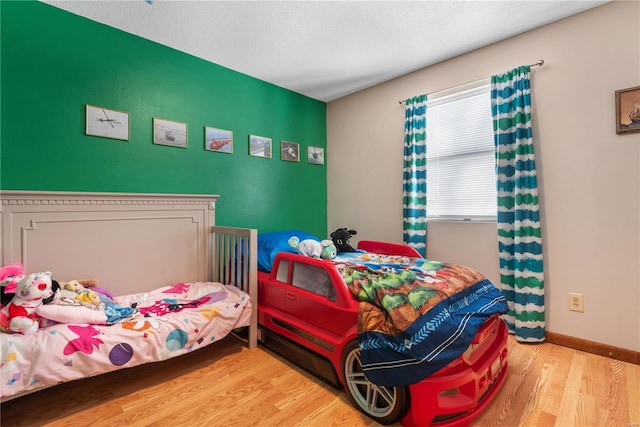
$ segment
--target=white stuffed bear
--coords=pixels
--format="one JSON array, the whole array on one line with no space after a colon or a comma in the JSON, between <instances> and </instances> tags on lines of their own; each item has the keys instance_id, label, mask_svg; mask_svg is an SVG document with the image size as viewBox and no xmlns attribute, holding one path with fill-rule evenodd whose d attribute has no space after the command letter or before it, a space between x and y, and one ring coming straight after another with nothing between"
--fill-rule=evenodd
<instances>
[{"instance_id":1,"label":"white stuffed bear","mask_svg":"<svg viewBox=\"0 0 640 427\"><path fill-rule=\"evenodd\" d=\"M335 258L337 252L334 243L330 240L322 240L321 242L311 239L307 239L300 241L297 236L293 236L288 241L289 245L297 249L300 254L307 256L316 258L331 259Z\"/></svg>"},{"instance_id":2,"label":"white stuffed bear","mask_svg":"<svg viewBox=\"0 0 640 427\"><path fill-rule=\"evenodd\" d=\"M37 331L39 327L36 311L42 304L44 299L51 297L53 294L52 287L51 272L41 272L28 275L21 280L16 286L15 295L9 304L2 308L2 328L11 332L26 334L31 334Z\"/></svg>"}]
</instances>

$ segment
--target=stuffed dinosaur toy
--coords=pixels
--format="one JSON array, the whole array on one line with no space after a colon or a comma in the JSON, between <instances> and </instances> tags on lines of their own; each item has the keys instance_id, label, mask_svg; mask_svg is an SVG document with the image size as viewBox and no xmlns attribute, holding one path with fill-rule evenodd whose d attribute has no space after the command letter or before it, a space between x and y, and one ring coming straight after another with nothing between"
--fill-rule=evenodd
<instances>
[{"instance_id":1,"label":"stuffed dinosaur toy","mask_svg":"<svg viewBox=\"0 0 640 427\"><path fill-rule=\"evenodd\" d=\"M299 253L306 256L325 259L334 259L337 253L335 246L331 240L323 240L319 242L312 239L306 239L301 241L297 236L292 236L288 241L290 246L298 250Z\"/></svg>"},{"instance_id":2,"label":"stuffed dinosaur toy","mask_svg":"<svg viewBox=\"0 0 640 427\"><path fill-rule=\"evenodd\" d=\"M49 298L53 294L52 287L51 272L41 272L27 275L17 284L14 297L8 305L2 308L0 316L0 325L2 329L11 332L25 334L31 334L36 332L39 327L38 318L36 311L43 303L43 299Z\"/></svg>"},{"instance_id":3,"label":"stuffed dinosaur toy","mask_svg":"<svg viewBox=\"0 0 640 427\"><path fill-rule=\"evenodd\" d=\"M352 236L358 233L354 230L350 230L346 228L340 228L333 232L332 232L330 236L336 248L338 253L351 252L357 252L353 247L349 245L349 241Z\"/></svg>"}]
</instances>

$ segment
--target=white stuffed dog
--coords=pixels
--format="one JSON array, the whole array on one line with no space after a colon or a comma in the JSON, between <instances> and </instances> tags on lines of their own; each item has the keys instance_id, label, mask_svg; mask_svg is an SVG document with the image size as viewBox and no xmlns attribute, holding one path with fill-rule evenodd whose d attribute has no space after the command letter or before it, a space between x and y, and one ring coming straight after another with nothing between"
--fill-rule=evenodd
<instances>
[{"instance_id":1,"label":"white stuffed dog","mask_svg":"<svg viewBox=\"0 0 640 427\"><path fill-rule=\"evenodd\" d=\"M16 286L15 295L9 304L2 309L1 324L2 328L11 332L26 334L31 334L37 331L39 327L36 311L42 304L44 299L51 297L53 294L52 287L51 272L42 272L28 275L21 280Z\"/></svg>"}]
</instances>

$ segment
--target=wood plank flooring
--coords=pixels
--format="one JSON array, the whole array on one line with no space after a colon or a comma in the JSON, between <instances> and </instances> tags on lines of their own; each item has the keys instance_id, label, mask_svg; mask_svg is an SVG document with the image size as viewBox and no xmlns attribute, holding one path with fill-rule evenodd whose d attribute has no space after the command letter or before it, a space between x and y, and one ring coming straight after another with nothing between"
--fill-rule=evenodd
<instances>
[{"instance_id":1,"label":"wood plank flooring","mask_svg":"<svg viewBox=\"0 0 640 427\"><path fill-rule=\"evenodd\" d=\"M237 338L230 336L216 344L170 361L115 372L65 384L2 403L0 407L1 426L259 426L379 426L351 406L344 392L335 389L263 348L248 350ZM484 414L471 425L475 427L485 426L630 427L640 426L640 366L551 344L519 344L510 336L510 372L503 389Z\"/></svg>"}]
</instances>

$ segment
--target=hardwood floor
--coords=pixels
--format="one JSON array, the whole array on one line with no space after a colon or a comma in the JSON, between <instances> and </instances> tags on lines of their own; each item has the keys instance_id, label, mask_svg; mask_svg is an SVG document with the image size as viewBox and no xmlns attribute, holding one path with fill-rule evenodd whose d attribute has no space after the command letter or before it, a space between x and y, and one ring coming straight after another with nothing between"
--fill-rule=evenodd
<instances>
[{"instance_id":1,"label":"hardwood floor","mask_svg":"<svg viewBox=\"0 0 640 427\"><path fill-rule=\"evenodd\" d=\"M351 406L345 394L324 383L263 348L249 350L236 338L231 336L216 344L173 360L119 371L97 377L64 384L3 403L0 407L2 426L293 426L379 426ZM598 426L627 427L640 425L640 366L550 344L519 344L510 336L510 372L503 389L484 414L473 423L473 427L488 426Z\"/></svg>"}]
</instances>

